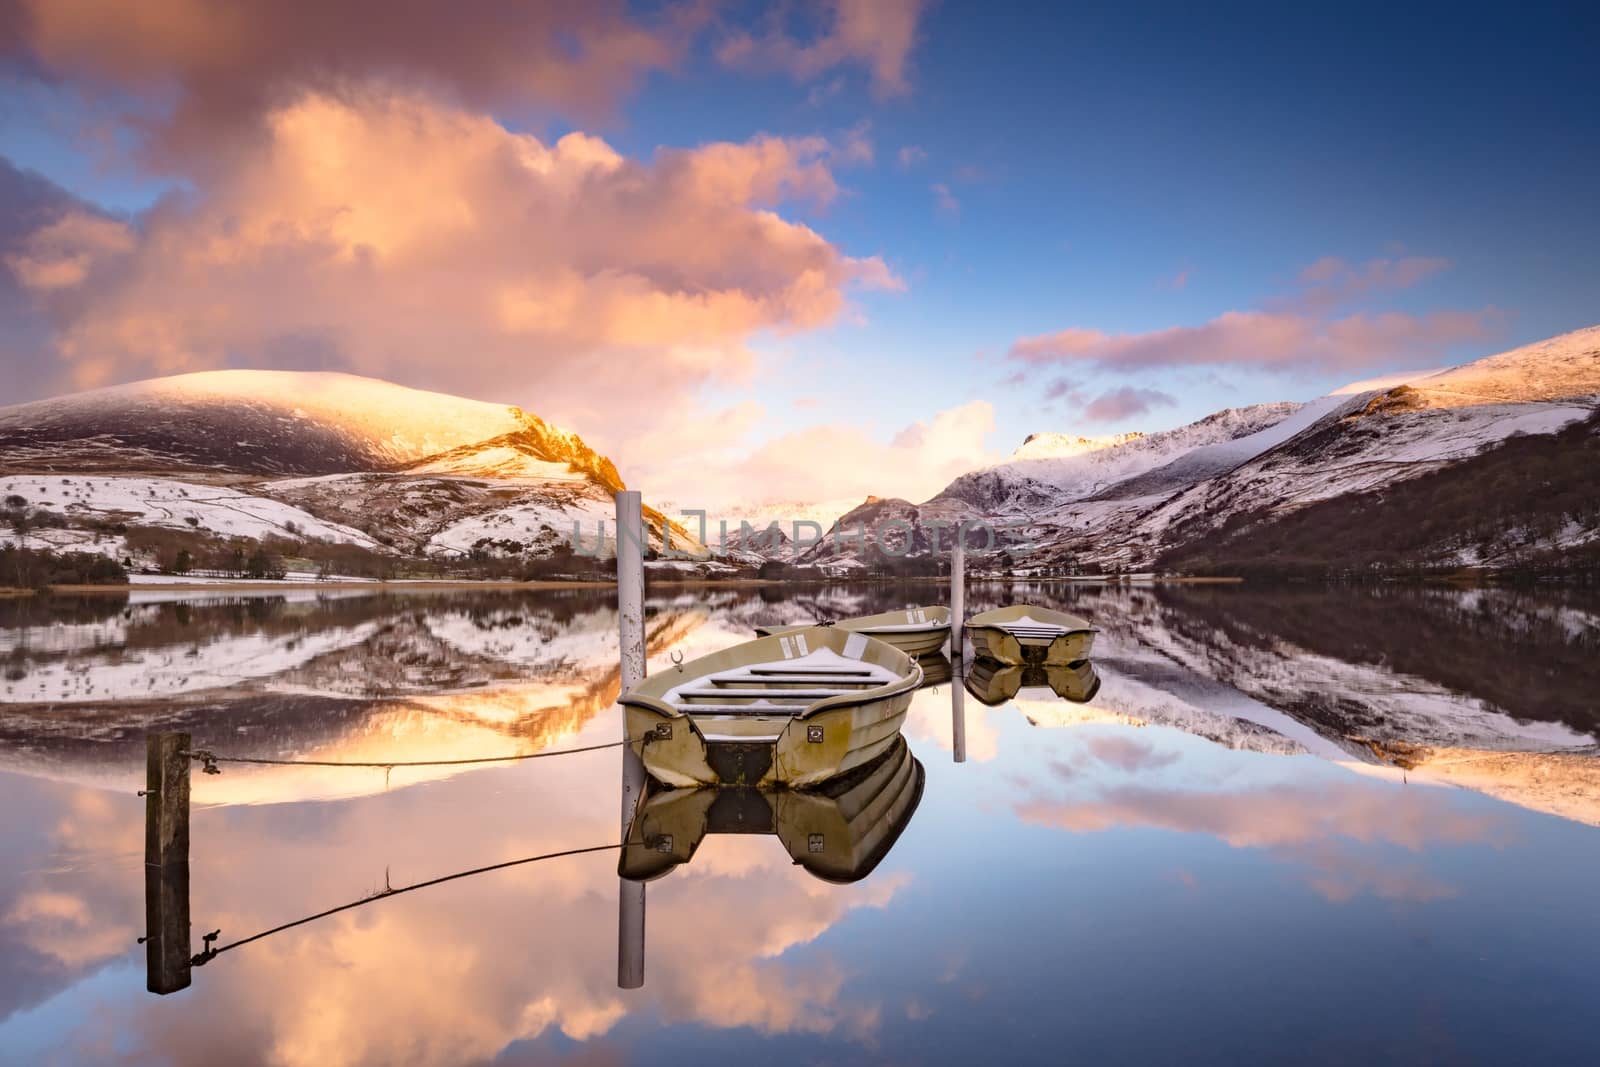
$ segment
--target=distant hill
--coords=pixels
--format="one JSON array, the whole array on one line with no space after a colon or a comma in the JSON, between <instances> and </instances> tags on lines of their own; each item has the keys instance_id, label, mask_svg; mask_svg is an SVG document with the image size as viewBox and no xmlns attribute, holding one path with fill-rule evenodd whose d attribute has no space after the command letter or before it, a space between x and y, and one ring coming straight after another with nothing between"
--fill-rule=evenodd
<instances>
[{"instance_id":1,"label":"distant hill","mask_svg":"<svg viewBox=\"0 0 1600 1067\"><path fill-rule=\"evenodd\" d=\"M1021 527L1026 546L1008 552L1004 567L1022 573L1108 569L1286 570L1337 573L1482 567L1493 569L1592 569L1600 530L1592 509L1572 506L1575 500L1600 498L1600 465L1593 463L1592 432L1580 428L1600 407L1600 327L1591 327L1453 368L1357 383L1305 404L1265 404L1225 410L1171 431L1096 438L1057 433L1031 435L1006 462L966 473L924 503L898 502L919 546L939 527L973 520ZM807 554L811 560L868 559L857 544L831 542ZM1402 493L1396 487L1428 475L1438 476Z\"/></svg>"}]
</instances>

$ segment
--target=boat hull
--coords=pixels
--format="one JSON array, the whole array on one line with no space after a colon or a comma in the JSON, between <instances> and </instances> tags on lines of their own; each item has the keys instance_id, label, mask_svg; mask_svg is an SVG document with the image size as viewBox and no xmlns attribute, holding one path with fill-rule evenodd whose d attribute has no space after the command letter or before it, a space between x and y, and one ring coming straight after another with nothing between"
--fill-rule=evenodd
<instances>
[{"instance_id":1,"label":"boat hull","mask_svg":"<svg viewBox=\"0 0 1600 1067\"><path fill-rule=\"evenodd\" d=\"M640 753L647 772L660 783L678 788L718 785L786 786L803 789L829 781L869 762L886 752L900 735L914 691L908 690L861 704L824 710L801 718L748 717L737 723L719 723L716 729L730 733L707 734L693 716L668 716L648 707L629 705L625 708L629 738L647 738ZM749 729L743 737L731 732L741 727ZM776 736L761 736L760 730L776 730Z\"/></svg>"}]
</instances>

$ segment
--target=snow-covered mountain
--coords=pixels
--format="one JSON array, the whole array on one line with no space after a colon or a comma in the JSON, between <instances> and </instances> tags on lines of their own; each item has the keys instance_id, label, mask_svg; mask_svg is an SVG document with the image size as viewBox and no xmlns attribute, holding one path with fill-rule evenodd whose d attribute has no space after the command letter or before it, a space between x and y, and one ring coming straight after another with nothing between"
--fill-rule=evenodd
<instances>
[{"instance_id":1,"label":"snow-covered mountain","mask_svg":"<svg viewBox=\"0 0 1600 1067\"><path fill-rule=\"evenodd\" d=\"M546 555L570 538L574 520L588 531L613 515L613 494L624 486L613 464L577 436L518 408L428 392L345 374L239 370L188 374L112 387L0 409L0 489L46 520L35 522L34 544L128 555L127 528L167 529L186 536L328 542L402 555Z\"/></svg>"},{"instance_id":2,"label":"snow-covered mountain","mask_svg":"<svg viewBox=\"0 0 1600 1067\"><path fill-rule=\"evenodd\" d=\"M974 520L1013 528L1013 563L1021 569L1078 566L1147 569L1244 530L1257 528L1319 502L1369 497L1391 485L1458 468L1466 479L1500 445L1533 437L1548 442L1547 452L1568 456L1595 435L1580 430L1600 407L1600 327L1592 327L1446 370L1427 370L1359 382L1303 404L1280 403L1225 410L1171 431L1095 438L1056 433L1033 434L1007 461L962 475L926 503L897 502L897 519L910 522L919 547L936 528ZM1472 535L1495 544L1467 544L1441 537L1416 547L1419 564L1499 565L1528 558L1530 541L1516 514L1500 514L1498 531ZM1600 545L1600 517L1568 508L1559 529L1538 544L1557 551ZM1568 462L1556 484L1542 478L1549 495L1581 496L1585 464ZM802 558L815 561L867 556L854 541L838 546L829 541ZM1519 460L1533 474L1549 466L1550 455L1535 454ZM1511 554L1494 547L1510 538Z\"/></svg>"},{"instance_id":3,"label":"snow-covered mountain","mask_svg":"<svg viewBox=\"0 0 1600 1067\"><path fill-rule=\"evenodd\" d=\"M1292 416L1300 405L1292 403L1271 403L1221 411L1183 427L1152 434L1131 433L1101 437L1080 437L1051 433L1031 435L1004 463L959 477L933 500L959 500L990 514L1025 513L1066 500L1087 498L1105 493L1126 480L1176 463L1202 449L1223 446L1258 435Z\"/></svg>"}]
</instances>

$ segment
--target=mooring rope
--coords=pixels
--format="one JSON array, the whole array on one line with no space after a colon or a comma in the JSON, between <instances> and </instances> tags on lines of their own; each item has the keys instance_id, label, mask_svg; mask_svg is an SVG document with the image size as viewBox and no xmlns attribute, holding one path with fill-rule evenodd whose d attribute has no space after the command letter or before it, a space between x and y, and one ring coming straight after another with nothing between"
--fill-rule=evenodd
<instances>
[{"instance_id":1,"label":"mooring rope","mask_svg":"<svg viewBox=\"0 0 1600 1067\"><path fill-rule=\"evenodd\" d=\"M282 924L219 947L213 947L213 942L220 936L220 929L203 936L204 950L191 958L191 966L201 966L222 953L262 939L277 933L361 906L406 893L463 878L540 861L625 848L624 842L571 849L512 860L458 872L397 888L386 887L378 893Z\"/></svg>"},{"instance_id":2,"label":"mooring rope","mask_svg":"<svg viewBox=\"0 0 1600 1067\"><path fill-rule=\"evenodd\" d=\"M597 751L648 742L655 734L648 733L640 737L568 749L496 756L434 760L347 761L221 756L206 749L182 750L177 755L202 763L203 773L220 774L217 764L221 763L391 769L400 767L453 766L517 761Z\"/></svg>"}]
</instances>

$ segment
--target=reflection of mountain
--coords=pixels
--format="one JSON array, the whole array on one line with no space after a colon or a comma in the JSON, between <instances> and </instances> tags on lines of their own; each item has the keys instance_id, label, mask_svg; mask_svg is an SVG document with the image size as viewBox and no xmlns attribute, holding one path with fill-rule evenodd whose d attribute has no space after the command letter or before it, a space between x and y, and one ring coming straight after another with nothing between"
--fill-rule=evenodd
<instances>
[{"instance_id":1,"label":"reflection of mountain","mask_svg":"<svg viewBox=\"0 0 1600 1067\"><path fill-rule=\"evenodd\" d=\"M64 715L57 704L11 704L0 713L4 765L24 773L130 787L142 775L144 734L153 729L190 731L196 746L250 758L366 761L456 759L538 752L576 734L595 716L613 705L619 688L616 613L589 597L587 604L491 593L418 598L373 597L343 603L327 613L260 610L255 621L241 621L234 605L196 605L182 625L173 623L171 603L147 618L134 613L121 643L52 652L46 662L84 679L85 698ZM461 768L398 768L387 775L305 767L237 767L208 785L207 803L238 803L357 794L458 772ZM121 698L112 683L124 678L131 649L155 649L180 672L185 659L227 664L245 640L316 653L279 656L280 672L246 679L235 670L232 686L201 688L162 700ZM704 614L667 609L653 612L647 623L647 650L655 654L684 638L704 621ZM172 627L217 635L198 656L194 645L159 645L148 629L171 635Z\"/></svg>"},{"instance_id":2,"label":"reflection of mountain","mask_svg":"<svg viewBox=\"0 0 1600 1067\"><path fill-rule=\"evenodd\" d=\"M794 862L825 882L849 883L866 878L889 852L913 816L922 796L925 772L902 739L871 764L813 791L773 790L740 787L653 791L642 798L618 866L622 877L643 881L659 877L691 861L709 834L771 834L777 837Z\"/></svg>"},{"instance_id":3,"label":"reflection of mountain","mask_svg":"<svg viewBox=\"0 0 1600 1067\"><path fill-rule=\"evenodd\" d=\"M1383 765L1451 781L1524 806L1600 825L1594 722L1594 650L1600 634L1587 594L1538 598L1505 590L1347 589L1277 592L1240 588L1167 586L1109 590L1046 586L1011 596L1052 602L1089 617L1101 628L1096 664L1106 683L1092 707L1143 722L1168 725L1236 747L1288 753L1309 752L1340 762ZM1055 712L1064 721L1079 721L1082 712ZM994 593L978 590L974 610ZM1029 707L1029 717L1052 714Z\"/></svg>"},{"instance_id":4,"label":"reflection of mountain","mask_svg":"<svg viewBox=\"0 0 1600 1067\"><path fill-rule=\"evenodd\" d=\"M136 781L139 737L150 726L187 730L214 748L261 756L362 752L362 758L507 753L551 746L611 703L618 644L612 594L607 589L125 604L102 599L0 602L0 655L4 661L0 738L8 765L80 780ZM1038 584L970 589L970 611L1025 599L1087 616L1102 630L1094 664L1105 685L1086 707L1022 694L1011 702L1035 722L1067 725L1098 715L1174 727L1230 747L1446 773L1450 779L1545 810L1600 809L1583 760L1595 740L1600 603L1592 592L1419 588L1279 590L1212 586L1101 586ZM695 657L746 639L754 625L873 613L938 598L935 586L916 584L803 590L731 588L650 598L653 667L660 670L670 649ZM911 717L934 737L948 733L948 701L917 700ZM975 728L969 739L974 759L984 760L993 740ZM42 679L52 702L17 702ZM269 797L269 788L245 790L242 772L231 776L241 796ZM318 796L351 788L320 778Z\"/></svg>"}]
</instances>

